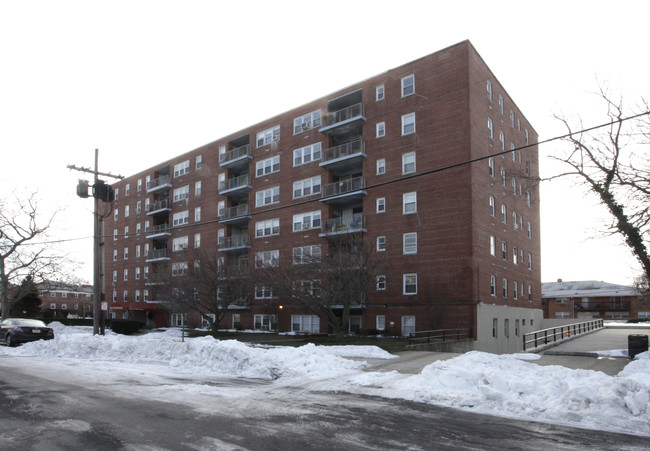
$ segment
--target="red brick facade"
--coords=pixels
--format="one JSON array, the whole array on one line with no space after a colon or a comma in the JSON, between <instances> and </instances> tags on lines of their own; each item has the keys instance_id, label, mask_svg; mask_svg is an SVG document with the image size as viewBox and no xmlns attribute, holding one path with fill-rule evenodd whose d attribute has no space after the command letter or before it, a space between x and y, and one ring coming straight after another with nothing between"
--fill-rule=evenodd
<instances>
[{"instance_id":1,"label":"red brick facade","mask_svg":"<svg viewBox=\"0 0 650 451\"><path fill-rule=\"evenodd\" d=\"M387 264L385 289L367 292L364 308L355 312L358 327L370 330L383 323L395 335L415 330L467 327L476 329L477 302L541 310L538 168L537 146L524 147L537 142L537 134L467 40L225 137L116 183L115 216L105 220L106 250L106 296L114 316L147 317L150 324L164 325L176 318L146 292L151 292L148 281L156 270L170 271L173 263L183 261L184 250L173 251L172 239L187 236L190 250L200 233L200 248L219 249L227 258L242 259L254 268L255 254L267 250L279 250L280 260L290 261L293 247L327 242L322 236L337 227L363 222L362 232L372 244L383 236ZM249 308L232 311L220 326L254 328L254 314L276 315L279 331L294 330L292 316L308 314L280 299L256 299L251 295ZM294 215L319 210L321 227L293 232ZM320 177L320 193L294 198L294 182ZM256 238L256 223L279 219L279 234ZM417 274L416 294L403 294L405 274ZM224 236L251 246L233 249L218 243L219 229ZM404 237L408 232L417 234L415 252L404 254ZM188 223L174 227L174 214L187 211ZM304 148L320 143L320 158L306 162L316 151ZM187 186L188 195L174 201L174 190ZM273 202L263 206L256 206L257 195ZM259 133L268 129L267 142L258 143ZM327 322L320 318L320 332L327 332ZM189 167L176 166L188 161Z\"/></svg>"}]
</instances>

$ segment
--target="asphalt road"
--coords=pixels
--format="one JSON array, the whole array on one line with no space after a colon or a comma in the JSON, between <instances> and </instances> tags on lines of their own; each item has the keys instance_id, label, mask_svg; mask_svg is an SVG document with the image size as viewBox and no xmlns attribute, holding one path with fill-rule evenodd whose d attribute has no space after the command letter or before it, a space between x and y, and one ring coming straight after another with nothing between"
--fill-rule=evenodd
<instances>
[{"instance_id":1,"label":"asphalt road","mask_svg":"<svg viewBox=\"0 0 650 451\"><path fill-rule=\"evenodd\" d=\"M0 357L0 450L63 450L141 450L145 451L174 450L400 450L570 449L648 449L648 438L506 419L469 413L417 403L333 392L317 392L299 388L277 387L262 381L234 379L212 379L202 383L221 386L229 390L249 391L247 397L205 397L210 409L203 409L177 402L154 401L136 396L115 396L107 385L101 392L93 388L97 381L67 383L50 374L34 375L29 364L30 358L21 358L19 367L13 357ZM123 381L132 387L131 393L137 393L139 387L152 386L144 374L140 379ZM177 375L169 374L171 384L183 386ZM187 384L196 384L197 380L188 378Z\"/></svg>"}]
</instances>

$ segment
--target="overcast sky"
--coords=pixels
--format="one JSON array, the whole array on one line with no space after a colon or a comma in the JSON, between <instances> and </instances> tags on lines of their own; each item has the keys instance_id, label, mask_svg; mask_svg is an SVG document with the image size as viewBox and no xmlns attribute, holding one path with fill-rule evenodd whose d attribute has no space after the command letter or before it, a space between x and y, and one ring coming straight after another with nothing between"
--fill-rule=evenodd
<instances>
[{"instance_id":1,"label":"overcast sky","mask_svg":"<svg viewBox=\"0 0 650 451\"><path fill-rule=\"evenodd\" d=\"M552 114L580 115L587 126L605 121L594 93L601 82L620 92L632 107L641 96L650 97L647 22L650 15L650 2L559 1L533 2L509 1L467 1L443 2L427 1L238 1L18 1L0 0L0 153L3 170L0 182L0 198L38 190L44 210L63 209L56 224L56 237L71 240L64 246L85 263L77 275L92 280L92 200L77 198L74 187L82 174L66 169L67 164L93 167L95 147L100 149L99 170L127 176L270 117L468 38L540 135L542 141L564 132ZM542 185L542 281L594 279L629 285L638 266L619 238L604 238L598 233L607 217L597 201L566 181ZM544 161L560 144L540 145L543 176L558 170Z\"/></svg>"}]
</instances>

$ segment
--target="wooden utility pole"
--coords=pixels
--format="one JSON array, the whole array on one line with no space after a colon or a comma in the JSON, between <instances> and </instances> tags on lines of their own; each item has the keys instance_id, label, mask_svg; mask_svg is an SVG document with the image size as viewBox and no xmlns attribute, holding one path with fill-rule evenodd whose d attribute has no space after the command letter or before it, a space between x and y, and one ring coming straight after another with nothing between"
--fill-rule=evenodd
<instances>
[{"instance_id":1,"label":"wooden utility pole","mask_svg":"<svg viewBox=\"0 0 650 451\"><path fill-rule=\"evenodd\" d=\"M99 201L112 202L112 189L109 185L106 189L104 182L99 179L99 175L122 180L124 176L98 172L98 149L95 149L95 165L94 170L89 168L67 165L68 169L75 170L87 173L92 173L94 177L93 191L92 195L94 202L93 263L93 335L100 333L100 316L101 318L101 334L104 335L104 321L103 312L101 308L101 301L104 290L104 284L102 279L104 275L102 254L103 238L103 216L99 214ZM90 197L87 181L81 181L77 188L77 193L80 197L85 198Z\"/></svg>"}]
</instances>

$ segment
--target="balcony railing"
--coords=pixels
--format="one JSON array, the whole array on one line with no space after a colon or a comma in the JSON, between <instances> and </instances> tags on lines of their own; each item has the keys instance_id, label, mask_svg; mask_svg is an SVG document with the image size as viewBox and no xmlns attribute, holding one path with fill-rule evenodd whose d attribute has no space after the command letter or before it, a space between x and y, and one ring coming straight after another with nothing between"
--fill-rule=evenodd
<instances>
[{"instance_id":1,"label":"balcony railing","mask_svg":"<svg viewBox=\"0 0 650 451\"><path fill-rule=\"evenodd\" d=\"M332 183L322 186L321 198L322 198L344 194L361 190L365 188L365 179L362 177L354 177L356 178L342 180L338 182Z\"/></svg>"},{"instance_id":2,"label":"balcony railing","mask_svg":"<svg viewBox=\"0 0 650 451\"><path fill-rule=\"evenodd\" d=\"M364 142L361 138L324 150L322 156L322 161L321 165L323 165L329 161L364 153L365 147Z\"/></svg>"},{"instance_id":3,"label":"balcony railing","mask_svg":"<svg viewBox=\"0 0 650 451\"><path fill-rule=\"evenodd\" d=\"M232 219L234 218L248 215L250 211L248 204L244 204L228 208L221 210L219 210L218 215L220 220L228 219Z\"/></svg>"},{"instance_id":4,"label":"balcony railing","mask_svg":"<svg viewBox=\"0 0 650 451\"><path fill-rule=\"evenodd\" d=\"M145 228L145 235L150 236L155 235L170 234L171 230L169 224L162 224L154 226Z\"/></svg>"},{"instance_id":5,"label":"balcony railing","mask_svg":"<svg viewBox=\"0 0 650 451\"><path fill-rule=\"evenodd\" d=\"M349 218L336 218L324 220L321 225L321 230L324 235L356 232L365 229L365 217L362 213L358 213Z\"/></svg>"},{"instance_id":6,"label":"balcony railing","mask_svg":"<svg viewBox=\"0 0 650 451\"><path fill-rule=\"evenodd\" d=\"M218 246L221 249L244 248L250 246L250 237L247 235L235 235L237 236L226 237L222 237L219 239Z\"/></svg>"},{"instance_id":7,"label":"balcony railing","mask_svg":"<svg viewBox=\"0 0 650 451\"><path fill-rule=\"evenodd\" d=\"M149 214L160 211L165 210L171 210L171 206L169 200L170 199L164 199L147 205L147 214Z\"/></svg>"},{"instance_id":8,"label":"balcony railing","mask_svg":"<svg viewBox=\"0 0 650 451\"><path fill-rule=\"evenodd\" d=\"M232 178L231 179L219 182L218 189L219 192L227 191L232 189L239 188L249 187L249 174L245 174L240 176Z\"/></svg>"},{"instance_id":9,"label":"balcony railing","mask_svg":"<svg viewBox=\"0 0 650 451\"><path fill-rule=\"evenodd\" d=\"M146 183L146 187L147 191L150 191L155 190L158 188L166 188L171 187L171 181L170 176L165 175L167 176L162 176L156 179L150 180L150 181Z\"/></svg>"},{"instance_id":10,"label":"balcony railing","mask_svg":"<svg viewBox=\"0 0 650 451\"><path fill-rule=\"evenodd\" d=\"M350 119L363 116L363 105L360 103L358 103L334 112L329 114L328 115L328 125L333 125L337 123L344 122Z\"/></svg>"},{"instance_id":11,"label":"balcony railing","mask_svg":"<svg viewBox=\"0 0 650 451\"><path fill-rule=\"evenodd\" d=\"M239 159L243 157L251 157L250 145L246 143L246 145L233 149L220 155L219 159L220 165L224 165L231 161Z\"/></svg>"},{"instance_id":12,"label":"balcony railing","mask_svg":"<svg viewBox=\"0 0 650 451\"><path fill-rule=\"evenodd\" d=\"M630 301L609 301L599 302L590 301L586 302L575 302L575 310L598 311L626 311L630 309L631 305Z\"/></svg>"},{"instance_id":13,"label":"balcony railing","mask_svg":"<svg viewBox=\"0 0 650 451\"><path fill-rule=\"evenodd\" d=\"M166 259L164 260L170 259L170 255L169 248L161 248L163 249L158 249L150 250L147 254L147 261L160 260Z\"/></svg>"}]
</instances>

